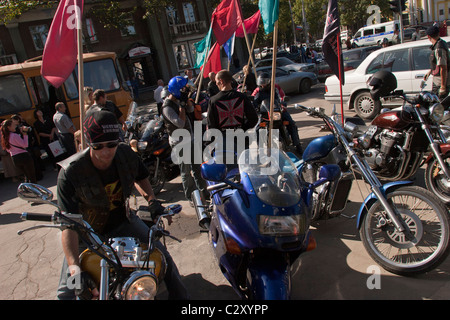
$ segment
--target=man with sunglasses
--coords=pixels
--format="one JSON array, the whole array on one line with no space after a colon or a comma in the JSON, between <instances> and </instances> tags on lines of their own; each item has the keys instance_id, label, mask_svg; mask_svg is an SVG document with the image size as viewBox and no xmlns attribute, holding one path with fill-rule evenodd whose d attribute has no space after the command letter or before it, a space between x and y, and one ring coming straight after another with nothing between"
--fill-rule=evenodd
<instances>
[{"instance_id":1,"label":"man with sunglasses","mask_svg":"<svg viewBox=\"0 0 450 320\"><path fill-rule=\"evenodd\" d=\"M89 111L86 115L83 125L83 130L89 148L59 163L62 168L58 176L57 189L58 202L64 212L76 214L82 213L83 217L95 231L106 238L125 236L139 238L143 243L148 242L149 227L134 213L128 210L126 204L134 186L149 203L149 209L153 219L163 213L164 209L156 199L148 178L149 172L141 160L128 145L119 142L119 124L114 114L106 110ZM90 298L98 296L98 289L92 286L88 274L80 272L82 287L78 290L71 290L67 284L68 277L76 275L79 270L79 253L82 252L77 233L71 230L63 230L62 235L62 245L65 256L58 293L58 299L72 299L76 296L84 298ZM156 246L163 252L168 263L168 269L165 277L165 281L169 292L169 298L178 299L187 299L186 289L181 282L179 273L169 253L161 244L157 242Z\"/></svg>"}]
</instances>

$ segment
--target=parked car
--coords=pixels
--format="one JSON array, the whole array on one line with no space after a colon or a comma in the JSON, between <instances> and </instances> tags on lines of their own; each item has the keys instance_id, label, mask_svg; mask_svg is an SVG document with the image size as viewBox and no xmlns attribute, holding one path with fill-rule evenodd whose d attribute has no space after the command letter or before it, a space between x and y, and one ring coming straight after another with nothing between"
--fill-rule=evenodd
<instances>
[{"instance_id":1,"label":"parked car","mask_svg":"<svg viewBox=\"0 0 450 320\"><path fill-rule=\"evenodd\" d=\"M344 67L344 71L352 70L357 68L366 57L372 52L381 48L378 46L371 46L369 47L364 47L356 48L344 51L343 52ZM326 61L322 60L317 67L318 71L318 75L319 81L325 81L326 78L334 74Z\"/></svg>"},{"instance_id":2,"label":"parked car","mask_svg":"<svg viewBox=\"0 0 450 320\"><path fill-rule=\"evenodd\" d=\"M297 71L289 70L284 67L276 67L275 83L281 87L286 94L295 93L306 93L310 92L312 86L318 83L318 79L315 73L309 72L301 72ZM256 69L257 74L264 72L268 73L271 77L272 71L272 67L261 67ZM243 76L242 71L237 73L233 77L238 83L242 83Z\"/></svg>"},{"instance_id":3,"label":"parked car","mask_svg":"<svg viewBox=\"0 0 450 320\"><path fill-rule=\"evenodd\" d=\"M396 45L380 49L371 53L355 70L345 72L345 84L342 88L343 101L347 105L349 109L354 109L359 116L366 119L371 119L377 115L380 111L380 106L376 105L370 95L370 88L367 83L373 73L382 70L387 70L392 72L396 76L398 84L397 89L403 90L405 94L418 94L420 91L420 84L426 74L430 69L429 57L431 52L429 40L419 40ZM331 76L326 79L325 84L325 99L333 103L340 103L340 88L339 79L335 76ZM382 99L382 107L391 107L401 105L402 100ZM432 83L432 76L427 81L427 88L431 91ZM445 41L450 42L450 37L442 37Z\"/></svg>"},{"instance_id":4,"label":"parked car","mask_svg":"<svg viewBox=\"0 0 450 320\"><path fill-rule=\"evenodd\" d=\"M300 52L294 53L289 52L284 50L279 50L281 51L277 51L277 58L284 57L285 57L295 62L301 62L301 56ZM264 59L272 59L273 56L273 52L271 52L264 56Z\"/></svg>"},{"instance_id":5,"label":"parked car","mask_svg":"<svg viewBox=\"0 0 450 320\"><path fill-rule=\"evenodd\" d=\"M285 57L277 57L276 62L276 66L279 67L283 67L286 69L296 71L301 71L317 73L316 66L316 64L312 63L297 63ZM272 59L264 59L257 62L256 63L256 67L263 67L272 66Z\"/></svg>"}]
</instances>

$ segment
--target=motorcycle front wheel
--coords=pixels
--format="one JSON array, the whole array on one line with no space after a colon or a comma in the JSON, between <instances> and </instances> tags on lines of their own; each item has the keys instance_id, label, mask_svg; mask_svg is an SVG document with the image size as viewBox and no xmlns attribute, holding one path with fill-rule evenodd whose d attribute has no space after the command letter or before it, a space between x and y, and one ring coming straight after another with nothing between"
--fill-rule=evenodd
<instances>
[{"instance_id":1,"label":"motorcycle front wheel","mask_svg":"<svg viewBox=\"0 0 450 320\"><path fill-rule=\"evenodd\" d=\"M447 178L440 165L436 158L433 158L431 162L427 166L424 179L428 190L432 191L439 198L444 202L448 204L450 203L450 182ZM448 168L450 168L450 154L443 155L443 160Z\"/></svg>"},{"instance_id":2,"label":"motorcycle front wheel","mask_svg":"<svg viewBox=\"0 0 450 320\"><path fill-rule=\"evenodd\" d=\"M360 230L360 234L364 247L372 258L387 271L397 274L409 276L426 272L435 268L445 259L449 252L449 219L447 210L440 200L428 190L415 186L408 186L395 189L387 194L388 201L396 209L411 232L413 237L409 238L402 232L398 231L388 217L380 201L376 201L369 209L363 220Z\"/></svg>"},{"instance_id":3,"label":"motorcycle front wheel","mask_svg":"<svg viewBox=\"0 0 450 320\"><path fill-rule=\"evenodd\" d=\"M158 170L155 176L156 165L152 164L148 166L148 169L150 173L149 178L153 191L155 195L159 194L162 189L164 186L166 178L163 166L159 165Z\"/></svg>"}]
</instances>

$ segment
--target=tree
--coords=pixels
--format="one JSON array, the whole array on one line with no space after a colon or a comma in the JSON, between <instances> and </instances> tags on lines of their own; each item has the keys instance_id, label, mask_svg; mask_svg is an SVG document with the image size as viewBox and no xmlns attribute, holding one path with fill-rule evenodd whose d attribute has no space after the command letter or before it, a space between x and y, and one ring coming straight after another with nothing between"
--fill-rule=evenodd
<instances>
[{"instance_id":1,"label":"tree","mask_svg":"<svg viewBox=\"0 0 450 320\"><path fill-rule=\"evenodd\" d=\"M134 11L136 7L125 10L122 9L121 4L125 2L124 0L85 0L85 9L88 4L89 6L89 12L84 12L94 15L96 15L105 28L115 28L123 30L127 24L127 20L129 17L129 13ZM9 0L7 1L2 1L2 5L0 7L0 22L6 24L14 19L19 17L26 12L38 8L49 8L56 7L60 1L48 0ZM167 6L176 4L177 0L137 0L135 5L141 5L144 11L143 19L155 14L161 13Z\"/></svg>"}]
</instances>

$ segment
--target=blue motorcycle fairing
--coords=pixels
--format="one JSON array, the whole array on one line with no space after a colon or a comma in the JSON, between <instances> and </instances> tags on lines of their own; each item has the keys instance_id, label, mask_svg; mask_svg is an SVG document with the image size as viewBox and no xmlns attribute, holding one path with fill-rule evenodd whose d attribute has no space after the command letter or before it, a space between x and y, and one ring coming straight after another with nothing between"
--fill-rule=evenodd
<instances>
[{"instance_id":1,"label":"blue motorcycle fairing","mask_svg":"<svg viewBox=\"0 0 450 320\"><path fill-rule=\"evenodd\" d=\"M240 191L227 189L220 194L215 194L214 199L216 206L216 210L220 225L221 230L237 242L243 251L261 247L285 251L301 249L306 246L304 243L305 233L296 235L279 237L268 235L261 235L259 231L258 220L258 215L283 216L299 215L306 214L306 225L309 225L309 218L303 200L291 207L282 208L274 207L263 204L259 198L254 194L246 195L248 199L249 207L246 206L246 201L243 201ZM288 244L299 244L296 246Z\"/></svg>"},{"instance_id":2,"label":"blue motorcycle fairing","mask_svg":"<svg viewBox=\"0 0 450 320\"><path fill-rule=\"evenodd\" d=\"M326 135L315 139L308 144L303 153L302 159L306 162L318 160L327 156L336 145L336 140L334 134L329 134L331 135Z\"/></svg>"},{"instance_id":3,"label":"blue motorcycle fairing","mask_svg":"<svg viewBox=\"0 0 450 320\"><path fill-rule=\"evenodd\" d=\"M291 286L290 275L290 266L289 261L285 258L276 256L271 259L263 259L251 260L248 267L248 270L251 275L251 281L253 282L248 284L253 300L286 300L290 299Z\"/></svg>"},{"instance_id":4,"label":"blue motorcycle fairing","mask_svg":"<svg viewBox=\"0 0 450 320\"><path fill-rule=\"evenodd\" d=\"M366 215L368 211L366 208L369 208L378 200L375 194L372 191L365 199L363 203L360 208L357 218L357 229L359 229L360 228L365 215ZM384 195L387 195L391 190L403 185L410 185L414 183L411 181L393 181L395 182L390 182L385 184L381 187L381 191L382 191Z\"/></svg>"}]
</instances>

